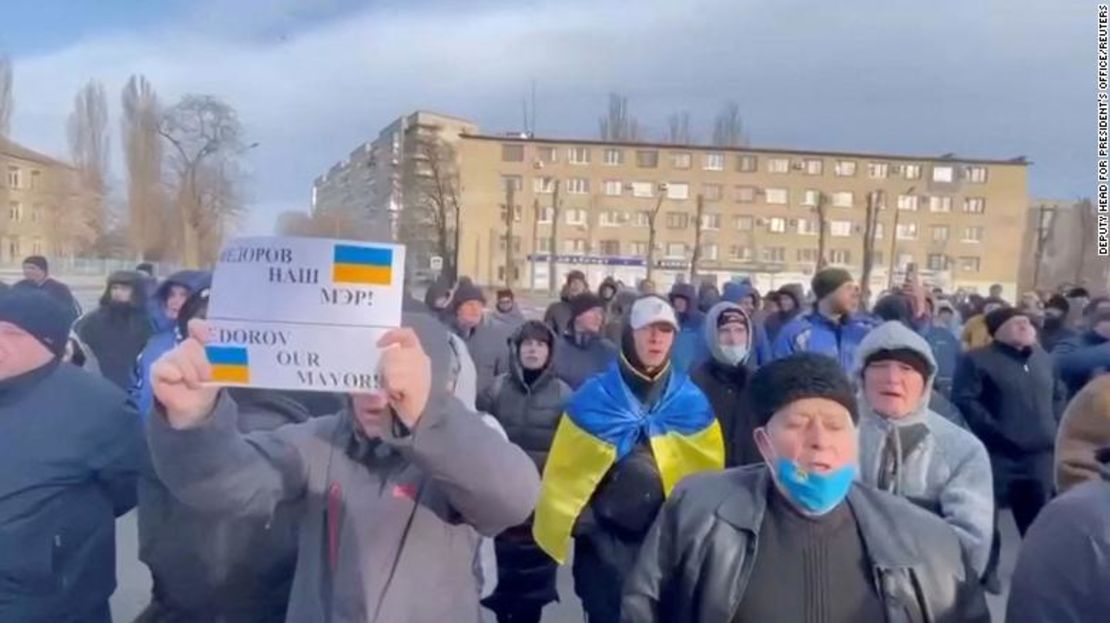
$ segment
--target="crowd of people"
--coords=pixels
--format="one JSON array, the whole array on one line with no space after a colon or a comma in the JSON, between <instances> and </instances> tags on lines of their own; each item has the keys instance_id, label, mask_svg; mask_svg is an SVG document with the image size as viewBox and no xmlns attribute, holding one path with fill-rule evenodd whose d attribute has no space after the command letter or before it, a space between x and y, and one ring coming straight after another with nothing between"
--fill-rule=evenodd
<instances>
[{"instance_id":1,"label":"crowd of people","mask_svg":"<svg viewBox=\"0 0 1110 623\"><path fill-rule=\"evenodd\" d=\"M150 602L137 622L480 622L487 610L501 623L539 623L547 605L559 599L557 568L572 557L574 588L589 623L803 621L991 621L984 595L1001 592L999 511L1010 508L1022 538L1006 621L1095 622L1110 607L1110 433L1110 298L1093 298L1082 288L1027 293L1011 304L995 286L987 296L925 288L911 270L905 284L864 303L853 276L840 268L821 269L811 280L762 295L748 282L676 284L665 297L646 279L633 289L609 277L593 290L582 272L569 272L559 300L532 319L509 289L486 290L467 278L431 284L422 302L406 295L401 326L381 338L380 392L349 395L214 387L205 349L210 273L186 270L158 281L149 265L110 275L97 308L83 314L67 287L50 278L45 258L25 261L25 280L0 293L0 622L110 622L109 598L115 589L115 518L138 507L139 555L154 580Z\"/></svg>"}]
</instances>

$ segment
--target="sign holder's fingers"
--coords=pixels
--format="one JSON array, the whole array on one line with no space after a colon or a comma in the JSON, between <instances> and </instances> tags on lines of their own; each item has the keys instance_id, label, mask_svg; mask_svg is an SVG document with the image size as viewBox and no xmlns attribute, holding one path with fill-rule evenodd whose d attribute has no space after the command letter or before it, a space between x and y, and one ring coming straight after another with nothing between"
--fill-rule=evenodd
<instances>
[{"instance_id":1,"label":"sign holder's fingers","mask_svg":"<svg viewBox=\"0 0 1110 623\"><path fill-rule=\"evenodd\" d=\"M400 328L392 329L384 334L378 341L378 346L383 349L395 344L402 348L422 347L417 335L411 328L405 327Z\"/></svg>"},{"instance_id":2,"label":"sign holder's fingers","mask_svg":"<svg viewBox=\"0 0 1110 623\"><path fill-rule=\"evenodd\" d=\"M203 319L195 318L190 320L187 326L189 337L204 345L208 344L211 340L211 332L209 324Z\"/></svg>"}]
</instances>

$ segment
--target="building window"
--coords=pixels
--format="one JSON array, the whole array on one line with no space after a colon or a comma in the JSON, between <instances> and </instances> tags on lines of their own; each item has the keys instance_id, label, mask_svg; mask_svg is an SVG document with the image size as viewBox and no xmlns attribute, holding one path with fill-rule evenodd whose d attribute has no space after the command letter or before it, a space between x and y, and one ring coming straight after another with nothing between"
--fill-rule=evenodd
<instances>
[{"instance_id":1,"label":"building window","mask_svg":"<svg viewBox=\"0 0 1110 623\"><path fill-rule=\"evenodd\" d=\"M874 230L874 235L875 239L881 239L884 237L885 227L883 223L875 223Z\"/></svg>"},{"instance_id":2,"label":"building window","mask_svg":"<svg viewBox=\"0 0 1110 623\"><path fill-rule=\"evenodd\" d=\"M804 191L802 202L802 206L817 206L820 196L820 191L813 189L808 189Z\"/></svg>"},{"instance_id":3,"label":"building window","mask_svg":"<svg viewBox=\"0 0 1110 623\"><path fill-rule=\"evenodd\" d=\"M554 192L555 182L554 178L550 177L536 177L533 182L533 189L535 193L544 194L550 194Z\"/></svg>"},{"instance_id":4,"label":"building window","mask_svg":"<svg viewBox=\"0 0 1110 623\"><path fill-rule=\"evenodd\" d=\"M790 164L789 159L783 158L772 158L768 160L768 173L784 174L789 172Z\"/></svg>"},{"instance_id":5,"label":"building window","mask_svg":"<svg viewBox=\"0 0 1110 623\"><path fill-rule=\"evenodd\" d=\"M963 272L979 273L980 269L980 257L968 257L959 257L959 270Z\"/></svg>"},{"instance_id":6,"label":"building window","mask_svg":"<svg viewBox=\"0 0 1110 623\"><path fill-rule=\"evenodd\" d=\"M538 251L542 253L551 253L551 239L548 237L544 237L539 239L538 240Z\"/></svg>"},{"instance_id":7,"label":"building window","mask_svg":"<svg viewBox=\"0 0 1110 623\"><path fill-rule=\"evenodd\" d=\"M682 242L670 242L666 244L666 256L672 258L685 258L687 254L686 251L686 244Z\"/></svg>"},{"instance_id":8,"label":"building window","mask_svg":"<svg viewBox=\"0 0 1110 623\"><path fill-rule=\"evenodd\" d=\"M570 147L568 150L568 161L570 164L581 165L588 165L590 162L590 149L586 147Z\"/></svg>"},{"instance_id":9,"label":"building window","mask_svg":"<svg viewBox=\"0 0 1110 623\"><path fill-rule=\"evenodd\" d=\"M41 178L40 171L36 170L32 170L30 177L30 189L35 190L41 188ZM40 243L36 242L34 246L38 247ZM38 253L37 251L34 253Z\"/></svg>"},{"instance_id":10,"label":"building window","mask_svg":"<svg viewBox=\"0 0 1110 623\"><path fill-rule=\"evenodd\" d=\"M932 182L950 183L954 181L954 168L951 166L933 166L932 173Z\"/></svg>"},{"instance_id":11,"label":"building window","mask_svg":"<svg viewBox=\"0 0 1110 623\"><path fill-rule=\"evenodd\" d=\"M806 248L798 248L796 254L798 262L817 262L817 249L808 247Z\"/></svg>"},{"instance_id":12,"label":"building window","mask_svg":"<svg viewBox=\"0 0 1110 623\"><path fill-rule=\"evenodd\" d=\"M705 200L710 201L717 201L721 199L723 194L723 187L719 184L702 184L702 195Z\"/></svg>"},{"instance_id":13,"label":"building window","mask_svg":"<svg viewBox=\"0 0 1110 623\"><path fill-rule=\"evenodd\" d=\"M636 163L639 168L658 168L658 152L653 150L640 150L636 152Z\"/></svg>"},{"instance_id":14,"label":"building window","mask_svg":"<svg viewBox=\"0 0 1110 623\"><path fill-rule=\"evenodd\" d=\"M763 247L761 250L761 257L762 261L770 263L781 263L785 262L785 247Z\"/></svg>"},{"instance_id":15,"label":"building window","mask_svg":"<svg viewBox=\"0 0 1110 623\"><path fill-rule=\"evenodd\" d=\"M903 177L907 180L916 180L921 178L921 166L916 164L908 164L903 166Z\"/></svg>"},{"instance_id":16,"label":"building window","mask_svg":"<svg viewBox=\"0 0 1110 623\"><path fill-rule=\"evenodd\" d=\"M518 223L522 221L522 206L518 204L519 205L514 205L514 222ZM505 223L507 215L507 209L504 203L499 206L500 210L500 222Z\"/></svg>"},{"instance_id":17,"label":"building window","mask_svg":"<svg viewBox=\"0 0 1110 623\"><path fill-rule=\"evenodd\" d=\"M681 212L666 212L666 226L670 229L685 229L689 227L689 215Z\"/></svg>"},{"instance_id":18,"label":"building window","mask_svg":"<svg viewBox=\"0 0 1110 623\"><path fill-rule=\"evenodd\" d=\"M833 264L846 265L851 263L851 254L849 250L843 249L831 249L829 253L829 262Z\"/></svg>"},{"instance_id":19,"label":"building window","mask_svg":"<svg viewBox=\"0 0 1110 623\"><path fill-rule=\"evenodd\" d=\"M502 154L501 159L505 162L523 162L524 158L524 146L521 144L502 144Z\"/></svg>"},{"instance_id":20,"label":"building window","mask_svg":"<svg viewBox=\"0 0 1110 623\"><path fill-rule=\"evenodd\" d=\"M10 256L13 260L21 255L20 250L20 246L18 238L13 238L9 240L9 252Z\"/></svg>"},{"instance_id":21,"label":"building window","mask_svg":"<svg viewBox=\"0 0 1110 623\"><path fill-rule=\"evenodd\" d=\"M32 244L32 254L39 255L43 253L43 247L42 242L40 238L35 238Z\"/></svg>"},{"instance_id":22,"label":"building window","mask_svg":"<svg viewBox=\"0 0 1110 623\"><path fill-rule=\"evenodd\" d=\"M852 223L849 221L837 221L835 220L830 222L830 234L835 237L848 237L852 235Z\"/></svg>"},{"instance_id":23,"label":"building window","mask_svg":"<svg viewBox=\"0 0 1110 623\"><path fill-rule=\"evenodd\" d=\"M897 226L896 235L897 239L902 240L916 240L917 238L918 228L916 223L902 223Z\"/></svg>"},{"instance_id":24,"label":"building window","mask_svg":"<svg viewBox=\"0 0 1110 623\"><path fill-rule=\"evenodd\" d=\"M720 230L720 214L716 213L710 213L708 214L703 214L701 221L701 228L705 230Z\"/></svg>"},{"instance_id":25,"label":"building window","mask_svg":"<svg viewBox=\"0 0 1110 623\"><path fill-rule=\"evenodd\" d=\"M632 214L632 225L635 227L639 227L644 228L649 227L650 219L650 214L646 211L638 211Z\"/></svg>"},{"instance_id":26,"label":"building window","mask_svg":"<svg viewBox=\"0 0 1110 623\"><path fill-rule=\"evenodd\" d=\"M818 235L818 219L803 219L798 219L797 229L797 233L801 235Z\"/></svg>"},{"instance_id":27,"label":"building window","mask_svg":"<svg viewBox=\"0 0 1110 623\"><path fill-rule=\"evenodd\" d=\"M778 217L773 217L768 220L768 228L771 233L785 233L786 229L786 219Z\"/></svg>"},{"instance_id":28,"label":"building window","mask_svg":"<svg viewBox=\"0 0 1110 623\"><path fill-rule=\"evenodd\" d=\"M883 265L883 255L882 251L875 250L877 251L873 251L872 257L873 263L872 261L872 266L879 266Z\"/></svg>"},{"instance_id":29,"label":"building window","mask_svg":"<svg viewBox=\"0 0 1110 623\"><path fill-rule=\"evenodd\" d=\"M563 245L564 253L580 255L586 253L586 241L583 239L565 239Z\"/></svg>"},{"instance_id":30,"label":"building window","mask_svg":"<svg viewBox=\"0 0 1110 623\"><path fill-rule=\"evenodd\" d=\"M518 175L501 175L502 183L502 189L507 191L510 187L515 191L523 191L523 177Z\"/></svg>"},{"instance_id":31,"label":"building window","mask_svg":"<svg viewBox=\"0 0 1110 623\"><path fill-rule=\"evenodd\" d=\"M538 215L537 223L542 224L550 224L553 222L554 208L551 206L545 206L540 209L539 217Z\"/></svg>"},{"instance_id":32,"label":"building window","mask_svg":"<svg viewBox=\"0 0 1110 623\"><path fill-rule=\"evenodd\" d=\"M907 211L918 211L918 197L914 195L899 195L897 202L897 206L898 210Z\"/></svg>"},{"instance_id":33,"label":"building window","mask_svg":"<svg viewBox=\"0 0 1110 623\"><path fill-rule=\"evenodd\" d=\"M520 252L522 247L521 240L520 236L513 236L513 248L514 252ZM500 251L505 251L506 243L506 238L504 235L500 235L498 241L498 247Z\"/></svg>"},{"instance_id":34,"label":"building window","mask_svg":"<svg viewBox=\"0 0 1110 623\"><path fill-rule=\"evenodd\" d=\"M691 165L691 154L683 152L681 153L670 153L672 167L678 169L689 169Z\"/></svg>"},{"instance_id":35,"label":"building window","mask_svg":"<svg viewBox=\"0 0 1110 623\"><path fill-rule=\"evenodd\" d=\"M598 224L602 227L616 227L621 225L621 221L623 217L623 213L616 210L607 210L599 213L599 219Z\"/></svg>"},{"instance_id":36,"label":"building window","mask_svg":"<svg viewBox=\"0 0 1110 623\"><path fill-rule=\"evenodd\" d=\"M608 256L616 256L620 255L620 242L617 240L602 240L599 244L600 254Z\"/></svg>"},{"instance_id":37,"label":"building window","mask_svg":"<svg viewBox=\"0 0 1110 623\"><path fill-rule=\"evenodd\" d=\"M972 166L967 168L968 180L972 183L986 183L987 179L987 168L980 166Z\"/></svg>"},{"instance_id":38,"label":"building window","mask_svg":"<svg viewBox=\"0 0 1110 623\"><path fill-rule=\"evenodd\" d=\"M503 281L505 278L505 266L498 266L498 281ZM518 267L513 267L512 271L514 280L519 280L520 276L520 272Z\"/></svg>"},{"instance_id":39,"label":"building window","mask_svg":"<svg viewBox=\"0 0 1110 623\"><path fill-rule=\"evenodd\" d=\"M979 197L970 197L964 199L964 212L968 213L981 214L985 212L985 198Z\"/></svg>"},{"instance_id":40,"label":"building window","mask_svg":"<svg viewBox=\"0 0 1110 623\"><path fill-rule=\"evenodd\" d=\"M13 189L18 189L22 187L21 170L17 167L13 166L9 166L8 173L8 186Z\"/></svg>"},{"instance_id":41,"label":"building window","mask_svg":"<svg viewBox=\"0 0 1110 623\"><path fill-rule=\"evenodd\" d=\"M737 160L737 171L747 173L756 172L758 169L758 157L753 155L740 155Z\"/></svg>"},{"instance_id":42,"label":"building window","mask_svg":"<svg viewBox=\"0 0 1110 623\"><path fill-rule=\"evenodd\" d=\"M804 170L807 175L822 175L823 171L823 161L820 159L804 159Z\"/></svg>"},{"instance_id":43,"label":"building window","mask_svg":"<svg viewBox=\"0 0 1110 623\"><path fill-rule=\"evenodd\" d=\"M623 164L623 150L610 148L605 150L605 164L611 166L615 166Z\"/></svg>"},{"instance_id":44,"label":"building window","mask_svg":"<svg viewBox=\"0 0 1110 623\"><path fill-rule=\"evenodd\" d=\"M834 167L834 175L844 177L856 175L856 168L857 164L855 161L847 160L838 160Z\"/></svg>"},{"instance_id":45,"label":"building window","mask_svg":"<svg viewBox=\"0 0 1110 623\"><path fill-rule=\"evenodd\" d=\"M575 225L582 226L586 225L588 216L586 210L582 209L568 209L565 213L565 221L567 225Z\"/></svg>"},{"instance_id":46,"label":"building window","mask_svg":"<svg viewBox=\"0 0 1110 623\"><path fill-rule=\"evenodd\" d=\"M542 163L547 164L552 164L557 162L557 151L555 147L545 146L537 147L537 160Z\"/></svg>"},{"instance_id":47,"label":"building window","mask_svg":"<svg viewBox=\"0 0 1110 623\"><path fill-rule=\"evenodd\" d=\"M634 197L648 198L653 197L653 184L650 182L634 182L631 184L632 188L632 193Z\"/></svg>"},{"instance_id":48,"label":"building window","mask_svg":"<svg viewBox=\"0 0 1110 623\"><path fill-rule=\"evenodd\" d=\"M736 216L734 219L734 227L740 231L749 231L753 230L754 220L751 216Z\"/></svg>"},{"instance_id":49,"label":"building window","mask_svg":"<svg viewBox=\"0 0 1110 623\"><path fill-rule=\"evenodd\" d=\"M706 243L701 245L701 259L712 261L718 260L718 246L713 243Z\"/></svg>"},{"instance_id":50,"label":"building window","mask_svg":"<svg viewBox=\"0 0 1110 623\"><path fill-rule=\"evenodd\" d=\"M751 203L755 201L757 190L755 187L749 186L735 186L736 201L742 203Z\"/></svg>"},{"instance_id":51,"label":"building window","mask_svg":"<svg viewBox=\"0 0 1110 623\"><path fill-rule=\"evenodd\" d=\"M589 180L586 178L570 178L567 182L567 190L569 194L589 194Z\"/></svg>"},{"instance_id":52,"label":"building window","mask_svg":"<svg viewBox=\"0 0 1110 623\"><path fill-rule=\"evenodd\" d=\"M943 196L929 196L929 206L930 212L937 213L947 213L951 211L951 207L952 201L951 197Z\"/></svg>"},{"instance_id":53,"label":"building window","mask_svg":"<svg viewBox=\"0 0 1110 623\"><path fill-rule=\"evenodd\" d=\"M672 182L667 184L666 190L667 198L669 199L684 200L689 198L689 185L686 183L676 183Z\"/></svg>"},{"instance_id":54,"label":"building window","mask_svg":"<svg viewBox=\"0 0 1110 623\"><path fill-rule=\"evenodd\" d=\"M43 208L40 204L37 204L32 207L31 216L31 222L35 223L39 222L41 213Z\"/></svg>"},{"instance_id":55,"label":"building window","mask_svg":"<svg viewBox=\"0 0 1110 623\"><path fill-rule=\"evenodd\" d=\"M946 225L933 225L931 228L931 240L935 242L943 242L948 240L949 236L949 227Z\"/></svg>"},{"instance_id":56,"label":"building window","mask_svg":"<svg viewBox=\"0 0 1110 623\"><path fill-rule=\"evenodd\" d=\"M868 176L872 179L885 179L888 175L888 165L885 163L875 163L873 162L868 164Z\"/></svg>"},{"instance_id":57,"label":"building window","mask_svg":"<svg viewBox=\"0 0 1110 623\"><path fill-rule=\"evenodd\" d=\"M788 203L788 193L787 189L775 188L769 188L765 190L766 204L784 205Z\"/></svg>"},{"instance_id":58,"label":"building window","mask_svg":"<svg viewBox=\"0 0 1110 623\"><path fill-rule=\"evenodd\" d=\"M833 194L833 206L837 207L852 208L854 201L854 194L850 191L840 191Z\"/></svg>"},{"instance_id":59,"label":"building window","mask_svg":"<svg viewBox=\"0 0 1110 623\"><path fill-rule=\"evenodd\" d=\"M979 243L983 242L984 230L983 226L971 226L964 228L962 241L965 242Z\"/></svg>"},{"instance_id":60,"label":"building window","mask_svg":"<svg viewBox=\"0 0 1110 623\"><path fill-rule=\"evenodd\" d=\"M17 201L11 201L10 204L9 216L10 220L14 222L18 222L22 221L23 212L21 203Z\"/></svg>"},{"instance_id":61,"label":"building window","mask_svg":"<svg viewBox=\"0 0 1110 623\"><path fill-rule=\"evenodd\" d=\"M638 257L642 257L647 255L648 247L647 242L637 241L630 243L631 255Z\"/></svg>"},{"instance_id":62,"label":"building window","mask_svg":"<svg viewBox=\"0 0 1110 623\"><path fill-rule=\"evenodd\" d=\"M750 261L753 257L753 252L751 248L737 245L730 246L730 259L734 261Z\"/></svg>"},{"instance_id":63,"label":"building window","mask_svg":"<svg viewBox=\"0 0 1110 623\"><path fill-rule=\"evenodd\" d=\"M604 194L608 196L621 196L623 189L623 184L618 180L606 180L603 186Z\"/></svg>"},{"instance_id":64,"label":"building window","mask_svg":"<svg viewBox=\"0 0 1110 623\"><path fill-rule=\"evenodd\" d=\"M943 254L929 254L927 257L927 269L937 271L947 270L948 266L948 257Z\"/></svg>"},{"instance_id":65,"label":"building window","mask_svg":"<svg viewBox=\"0 0 1110 623\"><path fill-rule=\"evenodd\" d=\"M710 153L705 155L703 170L718 171L724 171L725 159L724 154L718 153Z\"/></svg>"}]
</instances>

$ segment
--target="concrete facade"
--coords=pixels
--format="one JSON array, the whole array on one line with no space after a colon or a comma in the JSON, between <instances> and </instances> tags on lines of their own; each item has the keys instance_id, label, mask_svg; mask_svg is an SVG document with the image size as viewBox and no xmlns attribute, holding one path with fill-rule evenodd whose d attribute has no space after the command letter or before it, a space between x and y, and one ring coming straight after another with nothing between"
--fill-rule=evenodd
<instances>
[{"instance_id":1,"label":"concrete facade","mask_svg":"<svg viewBox=\"0 0 1110 623\"><path fill-rule=\"evenodd\" d=\"M1039 199L1031 201L1027 211L1019 282L1022 291L1033 290L1035 286L1041 289L1054 289L1063 284L1081 285L1096 293L1110 293L1110 257L1097 255L1097 218L1092 204L1074 200ZM1041 253L1039 274L1035 269L1037 256L1037 233L1042 233L1044 240Z\"/></svg>"},{"instance_id":2,"label":"concrete facade","mask_svg":"<svg viewBox=\"0 0 1110 623\"><path fill-rule=\"evenodd\" d=\"M54 227L63 216L64 206L71 193L73 180L72 169L66 164L12 142L0 139L0 206L3 210L0 214L0 264L18 265L25 256L37 254L55 256L68 254L57 239Z\"/></svg>"}]
</instances>

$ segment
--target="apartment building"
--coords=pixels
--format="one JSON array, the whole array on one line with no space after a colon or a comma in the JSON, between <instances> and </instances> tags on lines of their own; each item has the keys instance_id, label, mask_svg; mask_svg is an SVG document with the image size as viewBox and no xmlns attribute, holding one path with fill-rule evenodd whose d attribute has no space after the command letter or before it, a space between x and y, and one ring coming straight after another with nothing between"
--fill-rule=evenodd
<instances>
[{"instance_id":1,"label":"apartment building","mask_svg":"<svg viewBox=\"0 0 1110 623\"><path fill-rule=\"evenodd\" d=\"M72 169L64 163L10 141L0 139L0 205L4 210L0 215L0 265L18 265L25 256L35 254L57 255L65 252L58 245L61 210L72 189Z\"/></svg>"},{"instance_id":2,"label":"apartment building","mask_svg":"<svg viewBox=\"0 0 1110 623\"><path fill-rule=\"evenodd\" d=\"M1028 208L1027 224L1020 261L1019 287L1022 292L1036 289L1054 289L1063 284L1081 285L1098 294L1110 292L1110 257L1099 257L1097 249L1097 208L1092 202L1079 200L1032 199ZM1038 246L1038 235L1042 238Z\"/></svg>"}]
</instances>

